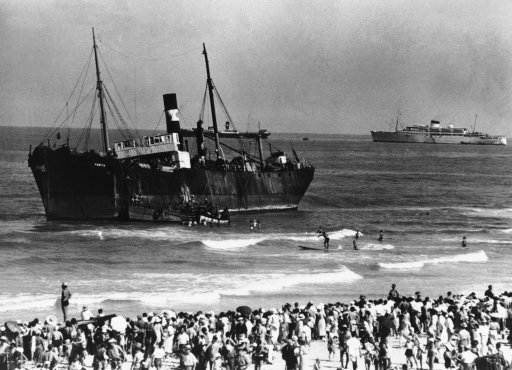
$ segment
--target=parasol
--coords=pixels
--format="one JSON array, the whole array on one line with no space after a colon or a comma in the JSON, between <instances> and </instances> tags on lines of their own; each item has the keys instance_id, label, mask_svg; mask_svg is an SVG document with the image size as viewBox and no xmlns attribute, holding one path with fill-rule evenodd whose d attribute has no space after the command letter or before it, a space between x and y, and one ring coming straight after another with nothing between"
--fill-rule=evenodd
<instances>
[{"instance_id":1,"label":"parasol","mask_svg":"<svg viewBox=\"0 0 512 370\"><path fill-rule=\"evenodd\" d=\"M114 316L110 321L110 322L112 329L118 332L123 332L126 330L127 324L126 319L122 316Z\"/></svg>"},{"instance_id":2,"label":"parasol","mask_svg":"<svg viewBox=\"0 0 512 370\"><path fill-rule=\"evenodd\" d=\"M19 325L14 321L9 321L5 323L5 325L6 329L11 333L18 333L19 331Z\"/></svg>"},{"instance_id":3,"label":"parasol","mask_svg":"<svg viewBox=\"0 0 512 370\"><path fill-rule=\"evenodd\" d=\"M250 307L246 306L241 306L237 307L236 311L241 314L245 317L247 318L251 315L252 311Z\"/></svg>"},{"instance_id":4,"label":"parasol","mask_svg":"<svg viewBox=\"0 0 512 370\"><path fill-rule=\"evenodd\" d=\"M176 313L174 311L170 310L164 310L161 312L161 316L162 315L167 318L176 318Z\"/></svg>"}]
</instances>

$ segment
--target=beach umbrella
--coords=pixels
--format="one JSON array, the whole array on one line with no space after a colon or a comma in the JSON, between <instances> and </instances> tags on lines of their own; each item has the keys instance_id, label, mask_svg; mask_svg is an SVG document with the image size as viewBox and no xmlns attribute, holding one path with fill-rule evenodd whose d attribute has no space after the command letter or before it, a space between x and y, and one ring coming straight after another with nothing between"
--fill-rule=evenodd
<instances>
[{"instance_id":1,"label":"beach umbrella","mask_svg":"<svg viewBox=\"0 0 512 370\"><path fill-rule=\"evenodd\" d=\"M166 317L169 318L176 318L176 313L174 311L170 310L163 310L161 313L161 315Z\"/></svg>"},{"instance_id":2,"label":"beach umbrella","mask_svg":"<svg viewBox=\"0 0 512 370\"><path fill-rule=\"evenodd\" d=\"M112 329L118 332L123 332L126 330L127 324L126 319L122 316L114 316L110 321L110 322Z\"/></svg>"},{"instance_id":3,"label":"beach umbrella","mask_svg":"<svg viewBox=\"0 0 512 370\"><path fill-rule=\"evenodd\" d=\"M5 326L8 331L12 333L16 333L19 332L19 325L14 321L9 321L5 323Z\"/></svg>"},{"instance_id":4,"label":"beach umbrella","mask_svg":"<svg viewBox=\"0 0 512 370\"><path fill-rule=\"evenodd\" d=\"M54 315L51 315L47 316L45 321L50 325L54 327L56 327L56 326L58 322L58 318Z\"/></svg>"},{"instance_id":5,"label":"beach umbrella","mask_svg":"<svg viewBox=\"0 0 512 370\"><path fill-rule=\"evenodd\" d=\"M251 315L252 311L250 307L246 306L240 306L238 307L237 307L236 311L246 317L249 317Z\"/></svg>"}]
</instances>

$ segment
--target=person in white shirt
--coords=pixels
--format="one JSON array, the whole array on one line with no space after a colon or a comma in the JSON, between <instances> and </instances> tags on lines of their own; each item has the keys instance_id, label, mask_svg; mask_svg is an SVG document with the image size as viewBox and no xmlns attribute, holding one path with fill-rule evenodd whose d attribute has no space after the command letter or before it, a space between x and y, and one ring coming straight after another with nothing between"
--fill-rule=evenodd
<instances>
[{"instance_id":1,"label":"person in white shirt","mask_svg":"<svg viewBox=\"0 0 512 370\"><path fill-rule=\"evenodd\" d=\"M154 349L153 356L153 363L156 369L159 370L161 369L163 364L163 360L166 355L165 350L163 347L163 342L159 342L158 346Z\"/></svg>"},{"instance_id":2,"label":"person in white shirt","mask_svg":"<svg viewBox=\"0 0 512 370\"><path fill-rule=\"evenodd\" d=\"M478 356L470 350L470 348L466 346L464 351L461 353L460 357L462 364L462 369L464 370L468 370L472 369L472 366L475 360Z\"/></svg>"},{"instance_id":3,"label":"person in white shirt","mask_svg":"<svg viewBox=\"0 0 512 370\"><path fill-rule=\"evenodd\" d=\"M349 337L349 338L346 342L348 357L350 361L352 364L353 370L357 370L358 365L358 361L361 356L361 348L362 348L360 340L358 338L347 333Z\"/></svg>"},{"instance_id":4,"label":"person in white shirt","mask_svg":"<svg viewBox=\"0 0 512 370\"><path fill-rule=\"evenodd\" d=\"M93 315L91 311L86 307L88 306L83 306L81 313L81 319L84 320L89 320L91 319Z\"/></svg>"}]
</instances>

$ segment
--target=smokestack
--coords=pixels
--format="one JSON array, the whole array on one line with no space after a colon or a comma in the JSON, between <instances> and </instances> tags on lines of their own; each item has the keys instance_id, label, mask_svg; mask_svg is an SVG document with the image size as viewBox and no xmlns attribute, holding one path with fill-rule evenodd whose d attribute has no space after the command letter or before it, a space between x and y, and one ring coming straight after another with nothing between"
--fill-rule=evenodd
<instances>
[{"instance_id":1,"label":"smokestack","mask_svg":"<svg viewBox=\"0 0 512 370\"><path fill-rule=\"evenodd\" d=\"M179 119L177 115L178 111L177 99L176 94L172 93L173 94L164 94L163 97L164 106L166 121L167 129L167 133L173 133L175 132L180 133L180 126Z\"/></svg>"},{"instance_id":2,"label":"smokestack","mask_svg":"<svg viewBox=\"0 0 512 370\"><path fill-rule=\"evenodd\" d=\"M179 139L179 150L183 150L183 142L178 114L178 110L177 99L176 94L171 93L169 94L164 94L163 97L164 106L166 122L167 133L178 133Z\"/></svg>"},{"instance_id":3,"label":"smokestack","mask_svg":"<svg viewBox=\"0 0 512 370\"><path fill-rule=\"evenodd\" d=\"M431 120L431 125L430 123L431 128L435 129L439 129L440 127L440 121L436 120Z\"/></svg>"}]
</instances>

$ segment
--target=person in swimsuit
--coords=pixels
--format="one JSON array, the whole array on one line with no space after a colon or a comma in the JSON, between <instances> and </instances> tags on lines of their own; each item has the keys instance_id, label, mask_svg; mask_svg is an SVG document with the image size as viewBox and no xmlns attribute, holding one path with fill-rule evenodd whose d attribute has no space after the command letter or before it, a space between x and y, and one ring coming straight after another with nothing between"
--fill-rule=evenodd
<instances>
[{"instance_id":1,"label":"person in swimsuit","mask_svg":"<svg viewBox=\"0 0 512 370\"><path fill-rule=\"evenodd\" d=\"M329 249L329 240L330 240L327 233L324 231L323 230L321 235L324 239L324 247L325 249Z\"/></svg>"}]
</instances>

